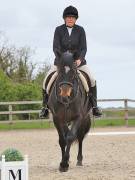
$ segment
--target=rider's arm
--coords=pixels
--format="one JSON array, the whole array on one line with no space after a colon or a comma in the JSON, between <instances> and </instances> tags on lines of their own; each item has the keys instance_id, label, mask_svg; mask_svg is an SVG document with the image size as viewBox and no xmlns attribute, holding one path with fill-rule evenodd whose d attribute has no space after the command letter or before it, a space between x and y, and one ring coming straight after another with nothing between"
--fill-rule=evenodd
<instances>
[{"instance_id":1,"label":"rider's arm","mask_svg":"<svg viewBox=\"0 0 135 180\"><path fill-rule=\"evenodd\" d=\"M60 41L60 35L58 27L55 29L55 30L53 42L53 51L56 57L56 59L59 55L61 50Z\"/></svg>"},{"instance_id":2,"label":"rider's arm","mask_svg":"<svg viewBox=\"0 0 135 180\"><path fill-rule=\"evenodd\" d=\"M80 57L79 58L82 62L83 60L84 58L85 60L86 51L87 53L87 48L86 35L84 30L82 27L81 31L80 40Z\"/></svg>"}]
</instances>

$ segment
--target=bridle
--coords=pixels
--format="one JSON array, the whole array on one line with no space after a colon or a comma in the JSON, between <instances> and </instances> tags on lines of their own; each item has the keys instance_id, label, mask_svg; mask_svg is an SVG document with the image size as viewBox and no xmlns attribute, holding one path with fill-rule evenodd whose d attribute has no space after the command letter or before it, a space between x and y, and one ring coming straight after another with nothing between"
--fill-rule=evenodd
<instances>
[{"instance_id":1,"label":"bridle","mask_svg":"<svg viewBox=\"0 0 135 180\"><path fill-rule=\"evenodd\" d=\"M77 70L77 67L73 65L72 70L73 68L74 74L73 78L75 78L77 82L77 90L75 96L71 99L67 98L69 97L64 97L66 98L66 102L61 99L63 98L58 97L57 92L57 86L55 83L55 96L58 102L59 102L64 105L64 106L69 107L69 105L75 101L78 96L79 90L79 78ZM67 81L63 81L59 83L58 86L59 88L60 86L65 84L66 85L70 85L73 90L73 83ZM58 73L58 76L56 82L57 84L57 80L59 79L60 76L60 73Z\"/></svg>"}]
</instances>

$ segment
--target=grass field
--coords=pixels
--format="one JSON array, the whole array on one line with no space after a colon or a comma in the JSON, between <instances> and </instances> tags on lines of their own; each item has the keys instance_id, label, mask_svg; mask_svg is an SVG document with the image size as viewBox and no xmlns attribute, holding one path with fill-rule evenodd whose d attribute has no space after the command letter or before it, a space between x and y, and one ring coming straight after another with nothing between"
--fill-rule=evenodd
<instances>
[{"instance_id":1,"label":"grass field","mask_svg":"<svg viewBox=\"0 0 135 180\"><path fill-rule=\"evenodd\" d=\"M11 124L12 123L0 123L0 130L12 130L16 129L14 130L25 129L44 129L53 128L54 126L52 122L42 121L44 122L39 121L35 122L17 122L13 121L15 122ZM92 126L96 127L100 127L117 126L125 126L125 120L121 119L108 119L110 120L106 119L98 119L96 120L95 118L95 121L92 121ZM129 120L128 123L129 126L135 126L135 119L131 119L133 120Z\"/></svg>"},{"instance_id":2,"label":"grass field","mask_svg":"<svg viewBox=\"0 0 135 180\"><path fill-rule=\"evenodd\" d=\"M95 127L99 127L114 126L125 126L126 124L125 120L123 119L101 119L99 120L95 120L95 124L94 122ZM135 126L135 119L132 119L128 120L128 125L131 126Z\"/></svg>"},{"instance_id":3,"label":"grass field","mask_svg":"<svg viewBox=\"0 0 135 180\"><path fill-rule=\"evenodd\" d=\"M45 129L52 128L54 127L53 123L45 122L38 121L36 122L17 122L13 121L15 122L11 124L12 123L0 123L0 130L11 130L15 129L15 130L19 129L17 130L22 129Z\"/></svg>"}]
</instances>

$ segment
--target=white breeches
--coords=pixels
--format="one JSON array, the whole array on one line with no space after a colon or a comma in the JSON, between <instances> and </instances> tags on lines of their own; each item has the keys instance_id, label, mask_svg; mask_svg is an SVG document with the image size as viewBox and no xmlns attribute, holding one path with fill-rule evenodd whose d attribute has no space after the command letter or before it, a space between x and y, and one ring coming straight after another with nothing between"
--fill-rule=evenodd
<instances>
[{"instance_id":1,"label":"white breeches","mask_svg":"<svg viewBox=\"0 0 135 180\"><path fill-rule=\"evenodd\" d=\"M80 70L87 74L89 76L91 83L91 87L94 87L96 85L96 81L93 75L87 65L82 65L84 66L78 67L78 70Z\"/></svg>"},{"instance_id":2,"label":"white breeches","mask_svg":"<svg viewBox=\"0 0 135 180\"><path fill-rule=\"evenodd\" d=\"M82 65L84 66L78 67L78 70L80 70L87 74L89 77L91 81L91 85L93 88L96 84L96 82L92 74L87 65ZM50 70L48 72L43 82L43 90L45 87L46 81L49 75L52 73L57 71L57 66L53 65L52 65Z\"/></svg>"}]
</instances>

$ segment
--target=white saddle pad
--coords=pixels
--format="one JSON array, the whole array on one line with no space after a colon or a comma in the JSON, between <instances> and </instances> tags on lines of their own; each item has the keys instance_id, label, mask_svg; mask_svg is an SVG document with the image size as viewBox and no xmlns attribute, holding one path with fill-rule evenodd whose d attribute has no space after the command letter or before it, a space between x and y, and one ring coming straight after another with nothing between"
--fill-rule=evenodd
<instances>
[{"instance_id":1,"label":"white saddle pad","mask_svg":"<svg viewBox=\"0 0 135 180\"><path fill-rule=\"evenodd\" d=\"M87 94L89 91L89 87L86 79L81 71L77 70L79 75L80 80L81 80L85 90L86 90ZM52 75L51 79L50 79L46 89L47 94L49 94L51 87L53 83L57 77L58 73L56 72Z\"/></svg>"},{"instance_id":2,"label":"white saddle pad","mask_svg":"<svg viewBox=\"0 0 135 180\"><path fill-rule=\"evenodd\" d=\"M87 94L89 92L89 88L88 83L85 77L81 71L77 70L79 75L80 80L81 80L85 90L86 90Z\"/></svg>"}]
</instances>

